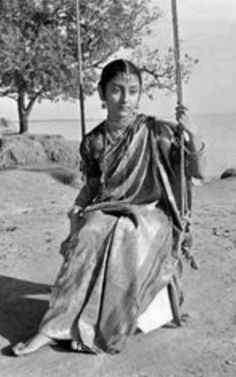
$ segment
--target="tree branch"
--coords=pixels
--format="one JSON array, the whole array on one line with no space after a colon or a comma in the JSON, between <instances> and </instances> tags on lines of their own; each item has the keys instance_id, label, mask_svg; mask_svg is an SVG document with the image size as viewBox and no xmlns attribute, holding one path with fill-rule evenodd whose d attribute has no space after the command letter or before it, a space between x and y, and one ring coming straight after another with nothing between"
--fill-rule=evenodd
<instances>
[{"instance_id":1,"label":"tree branch","mask_svg":"<svg viewBox=\"0 0 236 377\"><path fill-rule=\"evenodd\" d=\"M27 111L25 112L30 112L34 104L37 99L41 94L42 92L42 88L41 90L37 92L33 95L31 97L25 109Z\"/></svg>"},{"instance_id":2,"label":"tree branch","mask_svg":"<svg viewBox=\"0 0 236 377\"><path fill-rule=\"evenodd\" d=\"M164 69L162 73L157 73L153 68L153 70L144 65L141 67L140 68L141 72L145 72L152 76L157 82L160 86L161 84L161 83L160 79L165 77L168 72L169 74L170 69L169 68L165 70Z\"/></svg>"},{"instance_id":3,"label":"tree branch","mask_svg":"<svg viewBox=\"0 0 236 377\"><path fill-rule=\"evenodd\" d=\"M16 99L16 95L15 94L12 90L8 89L6 90L0 90L0 96L3 97L7 97L15 100Z\"/></svg>"}]
</instances>

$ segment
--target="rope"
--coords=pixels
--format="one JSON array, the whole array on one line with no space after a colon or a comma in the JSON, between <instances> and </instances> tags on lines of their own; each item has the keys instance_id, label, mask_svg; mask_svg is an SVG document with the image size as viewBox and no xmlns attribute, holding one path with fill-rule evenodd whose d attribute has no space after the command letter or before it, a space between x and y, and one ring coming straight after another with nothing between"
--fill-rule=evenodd
<instances>
[{"instance_id":1,"label":"rope","mask_svg":"<svg viewBox=\"0 0 236 377\"><path fill-rule=\"evenodd\" d=\"M183 93L182 84L181 69L180 52L179 35L178 20L177 9L177 5L176 0L171 0L172 8L172 17L173 29L174 51L175 56L176 84L177 106L183 106ZM185 200L184 202L185 194L185 169L184 140L184 136L182 127L177 118L177 120L180 132L180 212L182 219L184 218L185 206Z\"/></svg>"},{"instance_id":2,"label":"rope","mask_svg":"<svg viewBox=\"0 0 236 377\"><path fill-rule=\"evenodd\" d=\"M84 102L83 81L82 60L81 42L80 23L80 1L76 0L76 12L77 32L77 50L78 68L79 72L78 73L79 76L78 81L79 96L80 110L81 130L82 139L84 138L86 130L85 129L85 119Z\"/></svg>"}]
</instances>

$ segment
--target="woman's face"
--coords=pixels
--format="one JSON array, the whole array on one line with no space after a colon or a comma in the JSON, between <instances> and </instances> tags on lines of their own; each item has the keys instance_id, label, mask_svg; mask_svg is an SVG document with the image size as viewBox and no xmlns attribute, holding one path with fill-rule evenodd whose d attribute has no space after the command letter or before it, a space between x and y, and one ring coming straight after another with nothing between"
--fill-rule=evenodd
<instances>
[{"instance_id":1,"label":"woman's face","mask_svg":"<svg viewBox=\"0 0 236 377\"><path fill-rule=\"evenodd\" d=\"M127 118L133 115L138 106L139 101L141 93L141 88L139 78L134 74L120 73L108 82L102 99L106 102L108 113L109 118L113 120L120 120L123 118Z\"/></svg>"}]
</instances>

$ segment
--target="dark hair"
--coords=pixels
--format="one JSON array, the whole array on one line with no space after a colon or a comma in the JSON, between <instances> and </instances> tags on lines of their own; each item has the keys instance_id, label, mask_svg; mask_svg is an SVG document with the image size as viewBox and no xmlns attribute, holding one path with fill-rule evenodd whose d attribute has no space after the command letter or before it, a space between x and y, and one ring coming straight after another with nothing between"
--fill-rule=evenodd
<instances>
[{"instance_id":1,"label":"dark hair","mask_svg":"<svg viewBox=\"0 0 236 377\"><path fill-rule=\"evenodd\" d=\"M140 86L142 87L142 79L140 70L131 62L128 60L121 59L117 59L109 63L104 67L102 72L101 77L99 84L102 90L103 96L105 93L106 87L109 81L110 81L120 73L133 74L137 76L139 81Z\"/></svg>"}]
</instances>

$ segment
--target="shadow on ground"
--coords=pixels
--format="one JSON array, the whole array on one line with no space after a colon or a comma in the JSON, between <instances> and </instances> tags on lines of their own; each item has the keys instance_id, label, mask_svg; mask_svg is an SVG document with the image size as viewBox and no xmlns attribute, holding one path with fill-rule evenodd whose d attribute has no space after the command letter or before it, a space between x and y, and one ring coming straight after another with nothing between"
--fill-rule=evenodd
<instances>
[{"instance_id":1,"label":"shadow on ground","mask_svg":"<svg viewBox=\"0 0 236 377\"><path fill-rule=\"evenodd\" d=\"M36 165L20 166L14 166L6 167L4 168L0 167L0 172L3 173L9 171L20 171L40 173L45 173L52 177L55 180L60 183L71 186L77 189L81 188L81 182L80 177L78 174L78 169L72 169L72 168L68 166L64 166L56 163L48 163L40 166Z\"/></svg>"},{"instance_id":2,"label":"shadow on ground","mask_svg":"<svg viewBox=\"0 0 236 377\"><path fill-rule=\"evenodd\" d=\"M37 330L37 328L42 317L48 306L48 295L50 292L50 286L46 285L18 279L12 277L0 276L0 337L7 339L11 345L19 341L24 341L33 335Z\"/></svg>"}]
</instances>

